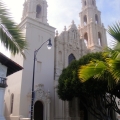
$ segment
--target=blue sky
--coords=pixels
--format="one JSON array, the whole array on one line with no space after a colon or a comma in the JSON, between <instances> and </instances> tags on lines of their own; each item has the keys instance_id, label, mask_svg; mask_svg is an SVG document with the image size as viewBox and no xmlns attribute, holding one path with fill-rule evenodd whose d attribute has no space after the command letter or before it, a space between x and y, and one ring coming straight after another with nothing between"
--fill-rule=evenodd
<instances>
[{"instance_id":1,"label":"blue sky","mask_svg":"<svg viewBox=\"0 0 120 120\"><path fill-rule=\"evenodd\" d=\"M64 25L69 26L69 24L70 24L72 20L74 20L77 26L80 23L79 14L81 10L81 0L75 0L77 1L69 0L52 0L53 2L52 4L51 0L48 0L49 7L48 10L48 14L49 22L54 25L53 26L57 27L58 31L60 29L61 32L62 28L64 28ZM110 25L116 21L118 21L120 18L120 0L96 0L98 9L99 10L101 11L102 22L103 22L106 28L107 28L108 25ZM51 7L54 5L54 8Z\"/></svg>"},{"instance_id":2,"label":"blue sky","mask_svg":"<svg viewBox=\"0 0 120 120\"><path fill-rule=\"evenodd\" d=\"M110 25L116 21L120 20L120 0L110 0L112 1L108 0L99 0L99 2L97 2L98 6L98 9L101 10L102 14L102 20L105 25L105 26Z\"/></svg>"},{"instance_id":3,"label":"blue sky","mask_svg":"<svg viewBox=\"0 0 120 120\"><path fill-rule=\"evenodd\" d=\"M51 0L47 0L48 4L48 20L49 24L53 26L59 30L61 31L64 27L65 25L68 26L70 25L72 20L74 20L76 24L76 25L80 24L79 14L81 10L81 0ZM98 9L99 10L101 11L102 22L104 23L106 27L109 25L110 25L116 21L118 21L120 18L120 0L96 0ZM12 15L14 19L17 23L20 23L21 17L22 16L23 4L25 0L3 0L11 11Z\"/></svg>"},{"instance_id":4,"label":"blue sky","mask_svg":"<svg viewBox=\"0 0 120 120\"><path fill-rule=\"evenodd\" d=\"M64 26L66 26L68 27L71 23L72 20L74 20L77 26L81 23L80 22L79 14L81 10L81 0L47 0L48 4L48 21L51 26L53 26L58 29L59 33L63 30ZM98 9L98 10L102 11L101 12L102 21L107 29L108 25L111 25L117 21L120 20L120 0L96 0ZM16 21L14 22L20 23L22 14L24 0L3 0L6 4L10 10L12 14L13 18ZM109 44L111 39L110 36L107 35L108 36ZM1 46L0 49L1 51ZM2 51L4 52L3 49Z\"/></svg>"}]
</instances>

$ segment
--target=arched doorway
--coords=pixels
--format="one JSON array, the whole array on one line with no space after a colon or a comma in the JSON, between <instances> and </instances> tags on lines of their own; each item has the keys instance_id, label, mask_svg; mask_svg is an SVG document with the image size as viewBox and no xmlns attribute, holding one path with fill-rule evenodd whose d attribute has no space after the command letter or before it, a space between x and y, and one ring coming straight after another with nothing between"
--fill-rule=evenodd
<instances>
[{"instance_id":1,"label":"arched doorway","mask_svg":"<svg viewBox=\"0 0 120 120\"><path fill-rule=\"evenodd\" d=\"M34 120L43 120L43 103L41 101L37 101L34 106Z\"/></svg>"}]
</instances>

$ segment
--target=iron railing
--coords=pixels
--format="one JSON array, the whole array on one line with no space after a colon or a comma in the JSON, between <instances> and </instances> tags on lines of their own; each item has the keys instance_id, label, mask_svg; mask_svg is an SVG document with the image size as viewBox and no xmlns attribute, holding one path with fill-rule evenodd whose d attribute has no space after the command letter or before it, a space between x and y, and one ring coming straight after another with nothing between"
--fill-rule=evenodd
<instances>
[{"instance_id":1,"label":"iron railing","mask_svg":"<svg viewBox=\"0 0 120 120\"><path fill-rule=\"evenodd\" d=\"M5 88L7 87L6 80L8 79L0 77L0 87Z\"/></svg>"}]
</instances>

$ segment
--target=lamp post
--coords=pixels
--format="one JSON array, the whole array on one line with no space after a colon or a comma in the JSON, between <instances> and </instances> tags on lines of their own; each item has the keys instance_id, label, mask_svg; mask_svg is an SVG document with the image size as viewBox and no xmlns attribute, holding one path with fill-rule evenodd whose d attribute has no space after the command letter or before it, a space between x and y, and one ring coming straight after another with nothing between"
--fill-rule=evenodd
<instances>
[{"instance_id":1,"label":"lamp post","mask_svg":"<svg viewBox=\"0 0 120 120\"><path fill-rule=\"evenodd\" d=\"M38 52L45 43L48 42L47 46L49 50L50 48L51 50L52 44L51 43L51 39L46 40L48 41L43 42L43 43L38 49L34 51L34 57L33 68L33 72L32 85L32 90L31 103L31 120L33 120L33 110L34 96L34 83L35 69L35 65L36 57Z\"/></svg>"}]
</instances>

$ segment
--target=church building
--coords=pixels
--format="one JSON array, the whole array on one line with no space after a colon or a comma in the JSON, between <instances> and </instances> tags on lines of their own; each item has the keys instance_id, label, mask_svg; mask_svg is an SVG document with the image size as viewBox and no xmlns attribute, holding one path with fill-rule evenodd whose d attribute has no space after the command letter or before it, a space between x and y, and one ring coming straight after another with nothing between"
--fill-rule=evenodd
<instances>
[{"instance_id":1,"label":"church building","mask_svg":"<svg viewBox=\"0 0 120 120\"><path fill-rule=\"evenodd\" d=\"M8 85L5 92L5 116L6 120L28 120L29 117L30 119L31 98L32 85L33 71L34 51L39 48L41 44L50 38L52 42L52 49L50 50L47 49L47 44L44 44L37 54L35 66L36 67L35 71L34 92L34 108L33 112L34 116L34 120L91 120L93 116L89 115L85 116L85 112L84 115L80 117L77 99L74 100L75 105L72 111L72 113L68 101L63 101L58 98L57 91L58 79L63 69L66 68L73 59L78 59L84 55L90 52L95 52L100 51L107 46L106 31L103 24L101 20L101 12L97 8L96 4L96 0L81 0L82 4L82 9L79 15L80 19L80 25L78 28L75 24L73 20L68 28L65 26L63 31L59 34L57 30L55 34L55 28L48 24L47 15L47 0L25 0L24 5L23 13L21 22L19 25L20 28L24 33L30 49L24 51L27 59L23 59L20 55L10 58L22 66L24 69L8 77L7 83Z\"/></svg>"}]
</instances>

